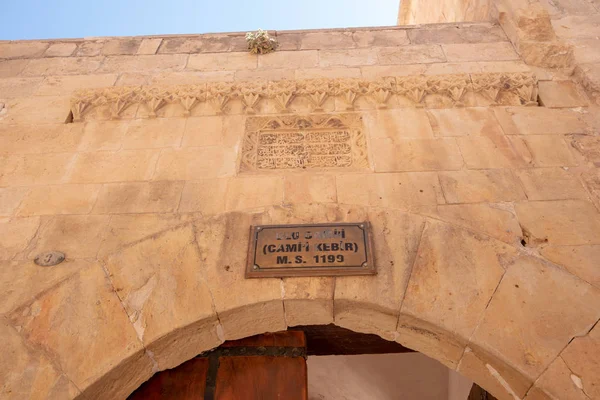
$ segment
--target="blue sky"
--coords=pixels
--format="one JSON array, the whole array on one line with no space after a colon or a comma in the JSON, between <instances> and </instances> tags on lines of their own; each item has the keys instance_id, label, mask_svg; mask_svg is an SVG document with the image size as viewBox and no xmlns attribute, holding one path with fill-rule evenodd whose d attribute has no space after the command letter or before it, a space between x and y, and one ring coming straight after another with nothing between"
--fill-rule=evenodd
<instances>
[{"instance_id":1,"label":"blue sky","mask_svg":"<svg viewBox=\"0 0 600 400\"><path fill-rule=\"evenodd\" d=\"M275 30L306 29L395 25L400 0L218 0L214 1L200 0L20 0L0 0L0 40L60 38L77 38L95 36L125 36L167 34L185 34L219 32L248 31L260 28Z\"/></svg>"}]
</instances>

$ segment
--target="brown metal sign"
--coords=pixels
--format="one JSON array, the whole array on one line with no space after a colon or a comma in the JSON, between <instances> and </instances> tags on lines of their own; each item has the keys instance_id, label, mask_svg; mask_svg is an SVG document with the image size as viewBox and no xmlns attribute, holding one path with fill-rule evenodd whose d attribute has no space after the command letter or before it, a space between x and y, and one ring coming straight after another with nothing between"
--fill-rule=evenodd
<instances>
[{"instance_id":1,"label":"brown metal sign","mask_svg":"<svg viewBox=\"0 0 600 400\"><path fill-rule=\"evenodd\" d=\"M365 275L377 274L373 258L370 231L370 226L368 222L353 223L282 225L272 225L252 226L250 230L250 240L246 273L246 278L316 276Z\"/></svg>"}]
</instances>

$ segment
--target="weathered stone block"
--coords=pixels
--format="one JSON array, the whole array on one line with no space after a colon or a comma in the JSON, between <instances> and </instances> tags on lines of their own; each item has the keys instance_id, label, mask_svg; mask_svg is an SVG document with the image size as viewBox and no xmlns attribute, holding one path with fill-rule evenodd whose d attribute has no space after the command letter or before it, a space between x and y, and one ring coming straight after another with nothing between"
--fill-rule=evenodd
<instances>
[{"instance_id":1,"label":"weathered stone block","mask_svg":"<svg viewBox=\"0 0 600 400\"><path fill-rule=\"evenodd\" d=\"M0 217L5 216L12 216L28 191L28 188L24 187L8 187L4 188L0 188Z\"/></svg>"},{"instance_id":2,"label":"weathered stone block","mask_svg":"<svg viewBox=\"0 0 600 400\"><path fill-rule=\"evenodd\" d=\"M431 206L444 202L437 175L431 172L412 172L410 173L378 174L356 174L340 175L336 177L338 202L342 204L354 204L377 207L404 208L427 205Z\"/></svg>"},{"instance_id":3,"label":"weathered stone block","mask_svg":"<svg viewBox=\"0 0 600 400\"><path fill-rule=\"evenodd\" d=\"M256 69L258 64L258 56L248 53L227 53L225 54L198 54L190 55L186 68L188 69L209 71L230 70Z\"/></svg>"},{"instance_id":4,"label":"weathered stone block","mask_svg":"<svg viewBox=\"0 0 600 400\"><path fill-rule=\"evenodd\" d=\"M548 68L567 68L572 66L574 60L580 61L581 52L575 52L575 48L570 44L557 41L549 42L527 41L520 41L518 44L518 51L523 61L530 65Z\"/></svg>"},{"instance_id":5,"label":"weathered stone block","mask_svg":"<svg viewBox=\"0 0 600 400\"><path fill-rule=\"evenodd\" d=\"M464 163L457 145L453 138L444 138L442 139L404 139L393 142L388 139L378 139L372 141L372 152L378 156L374 159L375 170L379 172L404 171L459 170Z\"/></svg>"},{"instance_id":6,"label":"weathered stone block","mask_svg":"<svg viewBox=\"0 0 600 400\"><path fill-rule=\"evenodd\" d=\"M237 81L247 81L258 80L267 81L290 80L295 78L296 69L276 68L278 69L255 69L241 70L235 71L234 80ZM222 81L224 79L218 79Z\"/></svg>"},{"instance_id":7,"label":"weathered stone block","mask_svg":"<svg viewBox=\"0 0 600 400\"><path fill-rule=\"evenodd\" d=\"M77 386L91 397L101 396L117 398L125 397L152 374L152 365L150 359L144 356L144 350L119 300L100 265L92 264L44 294L19 311L11 314L12 323L21 326L21 334L33 344L47 349L54 354L62 369ZM120 385L114 385L114 380L118 376ZM106 323L106 318L110 314L110 324ZM65 340L66 336L74 340ZM97 393L98 386L103 387Z\"/></svg>"},{"instance_id":8,"label":"weathered stone block","mask_svg":"<svg viewBox=\"0 0 600 400\"><path fill-rule=\"evenodd\" d=\"M0 119L0 124L64 124L69 118L69 98L66 96L33 96L31 97L22 97L10 99L6 102L7 107L9 111L4 117Z\"/></svg>"},{"instance_id":9,"label":"weathered stone block","mask_svg":"<svg viewBox=\"0 0 600 400\"><path fill-rule=\"evenodd\" d=\"M23 339L15 328L4 321L0 325L0 350L4 355L0 363L0 374L2 378L2 385L0 389L0 396L5 399L17 400L24 397L32 399L57 398L74 398L81 393L61 371L57 369L54 363L43 351L34 349Z\"/></svg>"},{"instance_id":10,"label":"weathered stone block","mask_svg":"<svg viewBox=\"0 0 600 400\"><path fill-rule=\"evenodd\" d=\"M597 355L600 351L600 329L597 323L585 336L576 337L561 354L562 358L572 374L571 378L576 384L580 382L581 387L577 387L586 394L588 398L594 398L600 396L600 366L598 362Z\"/></svg>"},{"instance_id":11,"label":"weathered stone block","mask_svg":"<svg viewBox=\"0 0 600 400\"><path fill-rule=\"evenodd\" d=\"M35 94L39 96L69 95L78 90L89 88L96 88L109 87L114 85L118 76L117 74L109 74L93 75L56 76L51 76L44 78L43 82L39 87Z\"/></svg>"},{"instance_id":12,"label":"weathered stone block","mask_svg":"<svg viewBox=\"0 0 600 400\"><path fill-rule=\"evenodd\" d=\"M29 60L0 60L0 78L7 78L16 76L20 74L25 68L29 62Z\"/></svg>"},{"instance_id":13,"label":"weathered stone block","mask_svg":"<svg viewBox=\"0 0 600 400\"><path fill-rule=\"evenodd\" d=\"M336 295L334 302L334 321L335 325L360 333L371 334L375 334L388 341L393 341L396 335L395 330L398 319L397 313L369 303L360 303L349 300L338 299Z\"/></svg>"},{"instance_id":14,"label":"weathered stone block","mask_svg":"<svg viewBox=\"0 0 600 400\"><path fill-rule=\"evenodd\" d=\"M408 65L404 65L400 68L396 65L388 65L380 66L382 65L362 66L360 67L362 75L365 79L371 79L392 76L407 76L415 74L416 75L424 74L430 66L435 64L410 64Z\"/></svg>"},{"instance_id":15,"label":"weathered stone block","mask_svg":"<svg viewBox=\"0 0 600 400\"><path fill-rule=\"evenodd\" d=\"M69 153L53 153L48 154L10 155L4 156L0 155L0 185L5 186L22 186L42 184L56 184L62 182L69 166L74 159L74 155Z\"/></svg>"},{"instance_id":16,"label":"weathered stone block","mask_svg":"<svg viewBox=\"0 0 600 400\"><path fill-rule=\"evenodd\" d=\"M531 238L547 242L551 245L575 245L600 244L600 215L591 203L579 200L565 200L563 201L546 201L518 203L516 207L516 212L523 229L528 231Z\"/></svg>"},{"instance_id":17,"label":"weathered stone block","mask_svg":"<svg viewBox=\"0 0 600 400\"><path fill-rule=\"evenodd\" d=\"M490 137L460 137L456 139L462 155L468 168L473 169L506 168L513 168L524 167L528 165L528 154L523 154L514 148L508 138L504 137L488 138Z\"/></svg>"},{"instance_id":18,"label":"weathered stone block","mask_svg":"<svg viewBox=\"0 0 600 400\"><path fill-rule=\"evenodd\" d=\"M585 1L584 2L576 0L557 0L551 1L545 0L541 0L541 2L553 19L559 18L566 15L592 15L598 11L598 4L597 0Z\"/></svg>"},{"instance_id":19,"label":"weathered stone block","mask_svg":"<svg viewBox=\"0 0 600 400\"><path fill-rule=\"evenodd\" d=\"M554 398L561 399L588 400L589 398L575 383L578 377L571 372L563 359L559 355L535 383L526 396L524 400L551 400Z\"/></svg>"},{"instance_id":20,"label":"weathered stone block","mask_svg":"<svg viewBox=\"0 0 600 400\"><path fill-rule=\"evenodd\" d=\"M421 217L396 211L373 211L368 213L368 219L372 225L374 249L374 256L377 261L378 275L366 277L336 277L334 302L335 324L360 332L375 333L390 340L394 340L396 327L401 304L410 274L411 267L414 261L425 222ZM404 248L402 252L395 251L400 246Z\"/></svg>"},{"instance_id":21,"label":"weathered stone block","mask_svg":"<svg viewBox=\"0 0 600 400\"><path fill-rule=\"evenodd\" d=\"M185 123L185 130L182 142L182 147L192 147L215 146L222 145L224 144L223 121L223 116L208 116L206 117L189 118Z\"/></svg>"},{"instance_id":22,"label":"weathered stone block","mask_svg":"<svg viewBox=\"0 0 600 400\"><path fill-rule=\"evenodd\" d=\"M570 81L539 81L539 97L543 106L551 108L570 108L587 106L588 102L585 96L577 86L576 84Z\"/></svg>"},{"instance_id":23,"label":"weathered stone block","mask_svg":"<svg viewBox=\"0 0 600 400\"><path fill-rule=\"evenodd\" d=\"M41 267L35 264L32 260L10 261L1 262L2 268L0 268L0 287L3 291L4 295L0 301L0 312L7 314L25 305L30 303L32 299L52 289L70 276L75 274L83 268L89 267L90 261L66 259L65 261L51 268Z\"/></svg>"},{"instance_id":24,"label":"weathered stone block","mask_svg":"<svg viewBox=\"0 0 600 400\"><path fill-rule=\"evenodd\" d=\"M225 201L225 206L227 211L249 209L274 205L280 205L283 201L284 186L283 181L283 177L277 176L264 176L260 177L248 177L231 179L228 186L227 195Z\"/></svg>"},{"instance_id":25,"label":"weathered stone block","mask_svg":"<svg viewBox=\"0 0 600 400\"><path fill-rule=\"evenodd\" d=\"M81 57L92 57L99 56L106 40L86 40L79 44L74 56Z\"/></svg>"},{"instance_id":26,"label":"weathered stone block","mask_svg":"<svg viewBox=\"0 0 600 400\"><path fill-rule=\"evenodd\" d=\"M129 150L117 152L101 152L79 153L74 164L73 169L68 180L73 183L98 183L149 180L152 176L159 154L159 150Z\"/></svg>"},{"instance_id":27,"label":"weathered stone block","mask_svg":"<svg viewBox=\"0 0 600 400\"><path fill-rule=\"evenodd\" d=\"M600 15L593 13L582 15L583 16L571 15L561 18L552 20L552 26L558 37L565 38L592 37L596 37L600 36Z\"/></svg>"},{"instance_id":28,"label":"weathered stone block","mask_svg":"<svg viewBox=\"0 0 600 400\"><path fill-rule=\"evenodd\" d=\"M31 217L29 218L15 218L11 219L5 218L0 219L0 232L2 239L0 242L0 260L10 260L25 249L36 233L40 224L40 220L39 217Z\"/></svg>"},{"instance_id":29,"label":"weathered stone block","mask_svg":"<svg viewBox=\"0 0 600 400\"><path fill-rule=\"evenodd\" d=\"M219 214L225 211L225 201L227 193L228 178L222 178L220 179L204 179L196 181L187 181L183 190L179 207L179 212L200 212L204 216Z\"/></svg>"},{"instance_id":30,"label":"weathered stone block","mask_svg":"<svg viewBox=\"0 0 600 400\"><path fill-rule=\"evenodd\" d=\"M512 44L508 42L498 42L494 43L481 43L459 44L443 44L442 46L447 59L450 62L481 61L496 61L517 60L519 57L514 50Z\"/></svg>"},{"instance_id":31,"label":"weathered stone block","mask_svg":"<svg viewBox=\"0 0 600 400\"><path fill-rule=\"evenodd\" d=\"M14 42L8 42L0 43L0 59L34 58L42 56L48 47L50 45L46 42L24 41L18 41Z\"/></svg>"},{"instance_id":32,"label":"weathered stone block","mask_svg":"<svg viewBox=\"0 0 600 400\"><path fill-rule=\"evenodd\" d=\"M247 248L247 237L250 225L261 224L262 218L259 214L228 213L219 217L196 222L197 242L202 260L200 272L211 289L216 311L223 326L225 339L235 339L269 331L286 330L283 307L280 279L263 279L249 280L244 278Z\"/></svg>"},{"instance_id":33,"label":"weathered stone block","mask_svg":"<svg viewBox=\"0 0 600 400\"><path fill-rule=\"evenodd\" d=\"M506 135L515 135L517 134L528 135L543 134L541 135L555 134L582 133L586 131L586 126L582 114L571 110L550 109L542 107L512 107L508 108L494 108L494 111Z\"/></svg>"},{"instance_id":34,"label":"weathered stone block","mask_svg":"<svg viewBox=\"0 0 600 400\"><path fill-rule=\"evenodd\" d=\"M519 137L511 137L510 140L516 147L523 146L528 149L531 155L531 162L537 167L570 166L578 165L565 141L561 136L541 135L530 135Z\"/></svg>"},{"instance_id":35,"label":"weathered stone block","mask_svg":"<svg viewBox=\"0 0 600 400\"><path fill-rule=\"evenodd\" d=\"M294 77L297 79L304 79L327 78L361 78L361 72L360 68L352 67L347 68L341 67L337 67L331 68L315 68L299 69L294 71Z\"/></svg>"},{"instance_id":36,"label":"weathered stone block","mask_svg":"<svg viewBox=\"0 0 600 400\"><path fill-rule=\"evenodd\" d=\"M487 391L491 393L500 400L512 400L523 397L532 385L533 381L522 374L522 372L516 369L499 358L497 354L493 354L469 343L460 362L457 371L462 375L476 382Z\"/></svg>"},{"instance_id":37,"label":"weathered stone block","mask_svg":"<svg viewBox=\"0 0 600 400\"><path fill-rule=\"evenodd\" d=\"M515 172L520 179L529 200L552 200L575 199L587 199L588 195L576 176L573 175L561 168L539 168L534 169L522 169Z\"/></svg>"},{"instance_id":38,"label":"weathered stone block","mask_svg":"<svg viewBox=\"0 0 600 400\"><path fill-rule=\"evenodd\" d=\"M460 204L442 205L438 206L432 216L437 219L445 221L451 224L460 226L464 228L475 232L479 232L507 243L516 244L521 240L522 236L521 228L511 207L507 207L500 204L485 204Z\"/></svg>"},{"instance_id":39,"label":"weathered stone block","mask_svg":"<svg viewBox=\"0 0 600 400\"><path fill-rule=\"evenodd\" d=\"M318 65L322 67L341 66L352 66L373 65L377 63L377 55L371 47L367 49L330 50L323 50L318 52ZM298 67L312 67L310 66L293 66Z\"/></svg>"},{"instance_id":40,"label":"weathered stone block","mask_svg":"<svg viewBox=\"0 0 600 400\"><path fill-rule=\"evenodd\" d=\"M144 239L183 224L191 220L191 216L179 214L115 214L110 217L110 221L107 229L103 237L98 255L104 258L106 255L114 253L119 249L131 243L140 241Z\"/></svg>"},{"instance_id":41,"label":"weathered stone block","mask_svg":"<svg viewBox=\"0 0 600 400\"><path fill-rule=\"evenodd\" d=\"M305 50L303 51L277 51L273 53L261 55L258 56L258 68L264 69L265 68L308 68L317 67L319 64L319 53L314 50Z\"/></svg>"},{"instance_id":42,"label":"weathered stone block","mask_svg":"<svg viewBox=\"0 0 600 400\"><path fill-rule=\"evenodd\" d=\"M40 215L77 214L86 214L90 213L98 197L101 185L83 185L63 185L41 186L30 188L19 207L17 215L21 216Z\"/></svg>"},{"instance_id":43,"label":"weathered stone block","mask_svg":"<svg viewBox=\"0 0 600 400\"><path fill-rule=\"evenodd\" d=\"M163 40L159 38L144 38L141 42L136 54L141 55L154 55L157 51Z\"/></svg>"},{"instance_id":44,"label":"weathered stone block","mask_svg":"<svg viewBox=\"0 0 600 400\"><path fill-rule=\"evenodd\" d=\"M412 64L427 63L446 62L447 60L440 45L411 45L409 46L404 46L388 48L386 47L376 49L379 64Z\"/></svg>"},{"instance_id":45,"label":"weathered stone block","mask_svg":"<svg viewBox=\"0 0 600 400\"><path fill-rule=\"evenodd\" d=\"M177 210L185 182L159 181L136 183L120 183L103 185L92 213L99 214L128 213L158 213L173 212Z\"/></svg>"},{"instance_id":46,"label":"weathered stone block","mask_svg":"<svg viewBox=\"0 0 600 400\"><path fill-rule=\"evenodd\" d=\"M466 340L445 330L441 327L411 316L401 314L399 318L396 330L397 334L395 340L404 346L424 354L437 360L447 367L453 370L456 369L465 349L466 344Z\"/></svg>"},{"instance_id":47,"label":"weathered stone block","mask_svg":"<svg viewBox=\"0 0 600 400\"><path fill-rule=\"evenodd\" d=\"M198 53L202 52L204 40L200 38L164 38L162 44L158 51L159 54L165 54L188 53Z\"/></svg>"},{"instance_id":48,"label":"weathered stone block","mask_svg":"<svg viewBox=\"0 0 600 400\"><path fill-rule=\"evenodd\" d=\"M46 50L43 57L67 57L71 56L77 47L77 43L69 42L62 43L51 43L47 50Z\"/></svg>"},{"instance_id":49,"label":"weathered stone block","mask_svg":"<svg viewBox=\"0 0 600 400\"><path fill-rule=\"evenodd\" d=\"M114 150L120 150L122 140L129 126L129 122L120 120L117 121L91 121L84 124L83 131L83 136L80 142L79 151L85 151Z\"/></svg>"},{"instance_id":50,"label":"weathered stone block","mask_svg":"<svg viewBox=\"0 0 600 400\"><path fill-rule=\"evenodd\" d=\"M287 325L285 321L283 302L279 300L262 303L257 303L237 309L234 309L219 313L219 317L223 334L226 340L235 340L268 332L277 332L287 329Z\"/></svg>"},{"instance_id":51,"label":"weathered stone block","mask_svg":"<svg viewBox=\"0 0 600 400\"><path fill-rule=\"evenodd\" d=\"M236 156L230 148L213 146L211 147L185 148L183 149L165 149L161 152L153 179L158 180L191 180L201 178L207 178L231 176L234 174L236 166Z\"/></svg>"},{"instance_id":52,"label":"weathered stone block","mask_svg":"<svg viewBox=\"0 0 600 400\"><path fill-rule=\"evenodd\" d=\"M73 75L90 74L96 71L102 63L103 59L102 57L89 57L83 58L66 57L62 58L53 58L31 59L21 74L24 76L39 76L62 75ZM113 73L118 71L109 71Z\"/></svg>"},{"instance_id":53,"label":"weathered stone block","mask_svg":"<svg viewBox=\"0 0 600 400\"><path fill-rule=\"evenodd\" d=\"M544 247L540 250L541 254L549 260L561 266L569 272L576 276L597 287L600 288L600 272L597 261L600 259L600 245L559 246L551 246Z\"/></svg>"},{"instance_id":54,"label":"weathered stone block","mask_svg":"<svg viewBox=\"0 0 600 400\"><path fill-rule=\"evenodd\" d=\"M507 41L507 37L500 26L488 24L475 24L466 26L458 25L433 25L416 29L412 29L408 30L408 35L412 44L423 44L476 43L486 43Z\"/></svg>"},{"instance_id":55,"label":"weathered stone block","mask_svg":"<svg viewBox=\"0 0 600 400\"><path fill-rule=\"evenodd\" d=\"M336 202L337 198L336 187L336 177L332 175L293 175L284 177L284 203L321 203Z\"/></svg>"},{"instance_id":56,"label":"weathered stone block","mask_svg":"<svg viewBox=\"0 0 600 400\"><path fill-rule=\"evenodd\" d=\"M189 224L151 237L124 249L108 258L106 264L111 279L140 340L147 346L166 335L200 321L216 319L209 287L203 277L202 273L197 267L201 262L199 251L195 243L195 235L192 224ZM215 329L214 340L203 349L197 349L201 352L219 344ZM173 287L184 287L191 289L184 292L173 290ZM145 266L141 271L137 266L141 259Z\"/></svg>"},{"instance_id":57,"label":"weathered stone block","mask_svg":"<svg viewBox=\"0 0 600 400\"><path fill-rule=\"evenodd\" d=\"M503 135L503 131L497 121L492 110L481 107L473 107L475 108L427 110L427 114L431 123L435 136L499 136Z\"/></svg>"},{"instance_id":58,"label":"weathered stone block","mask_svg":"<svg viewBox=\"0 0 600 400\"><path fill-rule=\"evenodd\" d=\"M308 325L317 324L328 324L333 322L333 300L335 284L335 278L327 277L309 277L305 278L295 278L283 279L284 305L286 322L288 326Z\"/></svg>"},{"instance_id":59,"label":"weathered stone block","mask_svg":"<svg viewBox=\"0 0 600 400\"><path fill-rule=\"evenodd\" d=\"M402 305L401 312L424 320L467 341L478 325L479 321L504 273L506 266L516 257L516 251L506 244L441 223L428 221L423 234ZM460 286L460 294L454 290Z\"/></svg>"},{"instance_id":60,"label":"weathered stone block","mask_svg":"<svg viewBox=\"0 0 600 400\"><path fill-rule=\"evenodd\" d=\"M595 166L600 166L600 138L596 136L576 135L572 135L570 145L579 152L586 160L590 162Z\"/></svg>"},{"instance_id":61,"label":"weathered stone block","mask_svg":"<svg viewBox=\"0 0 600 400\"><path fill-rule=\"evenodd\" d=\"M524 200L527 198L520 186L518 181L511 171L490 169L491 170L439 172L439 177L444 196L448 203L466 203L489 202L514 201Z\"/></svg>"},{"instance_id":62,"label":"weathered stone block","mask_svg":"<svg viewBox=\"0 0 600 400\"><path fill-rule=\"evenodd\" d=\"M144 149L155 148L176 147L180 145L186 124L186 119L161 118L156 119L141 119L132 121L129 125L126 133L122 140L122 149Z\"/></svg>"},{"instance_id":63,"label":"weathered stone block","mask_svg":"<svg viewBox=\"0 0 600 400\"><path fill-rule=\"evenodd\" d=\"M141 43L141 39L115 39L113 40L109 40L105 42L102 48L102 55L110 56L113 55L132 55L136 54Z\"/></svg>"},{"instance_id":64,"label":"weathered stone block","mask_svg":"<svg viewBox=\"0 0 600 400\"><path fill-rule=\"evenodd\" d=\"M598 105L600 104L600 63L596 64L585 64L579 65L575 68L574 75L577 82L581 84L592 102Z\"/></svg>"},{"instance_id":65,"label":"weathered stone block","mask_svg":"<svg viewBox=\"0 0 600 400\"><path fill-rule=\"evenodd\" d=\"M303 34L300 44L300 50L338 49L352 48L357 47L353 37L352 32L320 32L316 33L307 33Z\"/></svg>"},{"instance_id":66,"label":"weathered stone block","mask_svg":"<svg viewBox=\"0 0 600 400\"><path fill-rule=\"evenodd\" d=\"M20 78L16 77L14 78L0 79L0 92L3 99L31 96L36 90L42 82L43 78L39 77L33 78Z\"/></svg>"},{"instance_id":67,"label":"weathered stone block","mask_svg":"<svg viewBox=\"0 0 600 400\"><path fill-rule=\"evenodd\" d=\"M28 259L33 259L39 254L43 252L54 251L60 251L66 254L67 259L79 259L86 258L91 259L95 258L108 225L109 216L89 215L57 215L59 216L44 217L39 227L39 231L36 238L27 248L24 255Z\"/></svg>"},{"instance_id":68,"label":"weathered stone block","mask_svg":"<svg viewBox=\"0 0 600 400\"><path fill-rule=\"evenodd\" d=\"M303 33L289 32L278 32L276 37L279 45L278 50L281 51L299 50L300 48L301 41L303 37Z\"/></svg>"},{"instance_id":69,"label":"weathered stone block","mask_svg":"<svg viewBox=\"0 0 600 400\"><path fill-rule=\"evenodd\" d=\"M377 110L363 113L363 119L369 136L374 139L390 138L394 143L404 138L433 138L433 132L427 114L424 110L409 108L385 110Z\"/></svg>"},{"instance_id":70,"label":"weathered stone block","mask_svg":"<svg viewBox=\"0 0 600 400\"><path fill-rule=\"evenodd\" d=\"M135 56L108 56L104 61L98 72L110 73L126 71L131 72L149 72L172 71L183 70L187 61L187 55L139 55Z\"/></svg>"},{"instance_id":71,"label":"weathered stone block","mask_svg":"<svg viewBox=\"0 0 600 400\"><path fill-rule=\"evenodd\" d=\"M390 47L406 45L410 44L411 42L408 37L406 30L395 29L393 30L354 31L352 35L357 47Z\"/></svg>"},{"instance_id":72,"label":"weathered stone block","mask_svg":"<svg viewBox=\"0 0 600 400\"><path fill-rule=\"evenodd\" d=\"M522 257L509 267L493 297L479 326L473 335L472 342L494 353L500 358L519 368L529 379L534 380L545 370L573 337L588 329L600 316L600 311L596 306L600 300L600 291L560 269L546 265L541 260L531 257ZM560 298L560 303L554 300Z\"/></svg>"}]
</instances>

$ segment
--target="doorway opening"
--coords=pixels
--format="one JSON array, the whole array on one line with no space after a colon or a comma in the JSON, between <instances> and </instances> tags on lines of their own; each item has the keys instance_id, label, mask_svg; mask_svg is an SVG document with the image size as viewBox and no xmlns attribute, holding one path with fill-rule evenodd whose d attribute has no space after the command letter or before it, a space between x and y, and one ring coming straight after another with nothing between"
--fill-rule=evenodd
<instances>
[{"instance_id":1,"label":"doorway opening","mask_svg":"<svg viewBox=\"0 0 600 400\"><path fill-rule=\"evenodd\" d=\"M359 333L332 325L297 326L281 332L264 334L227 342L215 349L201 354L173 369L159 372L141 386L130 396L128 400L180 400L197 399L212 400L255 399L266 400L275 399L296 400L397 400L495 400L490 394L472 382L427 356L375 335Z\"/></svg>"}]
</instances>

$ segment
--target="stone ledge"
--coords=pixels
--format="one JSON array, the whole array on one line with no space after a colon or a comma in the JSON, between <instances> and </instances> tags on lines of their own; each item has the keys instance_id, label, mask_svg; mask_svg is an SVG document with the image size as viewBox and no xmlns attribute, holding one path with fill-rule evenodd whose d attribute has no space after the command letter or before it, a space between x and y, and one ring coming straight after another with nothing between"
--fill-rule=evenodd
<instances>
[{"instance_id":1,"label":"stone ledge","mask_svg":"<svg viewBox=\"0 0 600 400\"><path fill-rule=\"evenodd\" d=\"M345 79L329 79L325 78L304 80L225 82L212 82L201 84L166 87L150 86L116 87L78 91L71 100L71 109L74 122L110 114L109 119L119 119L125 109L132 105L145 105L148 114L137 117L156 117L162 107L174 105L183 116L189 116L202 104L213 108L213 113L228 113L233 102L243 107L243 113L250 114L261 113L282 113L296 111L293 106L297 103L307 105L310 111L326 111L326 101L333 100L346 110L362 109L406 107L446 108L468 106L485 106L494 105L537 106L538 81L533 73L479 73L479 74L423 75L400 77L387 77L371 80L349 78ZM100 109L94 114L89 111L93 109Z\"/></svg>"},{"instance_id":2,"label":"stone ledge","mask_svg":"<svg viewBox=\"0 0 600 400\"><path fill-rule=\"evenodd\" d=\"M205 53L216 53L238 51L246 51L245 32L225 32L219 33L128 36L129 37L93 37L70 39L26 40L0 41L0 60L63 57L87 57L101 55L134 55L163 53L174 54ZM508 41L507 37L496 24L487 22L470 23L450 23L398 26L361 27L326 29L302 30L268 31L272 36L278 38L284 50L298 50L307 48L318 48L322 45L330 49L343 49L367 47L374 42L386 41L393 45L402 45L410 43L406 32L418 30L420 34L445 41L474 43L485 42ZM446 38L440 32L448 32L452 28L460 28L460 35L451 34L452 38ZM304 47L298 44L306 42ZM341 36L347 40L340 40Z\"/></svg>"}]
</instances>

